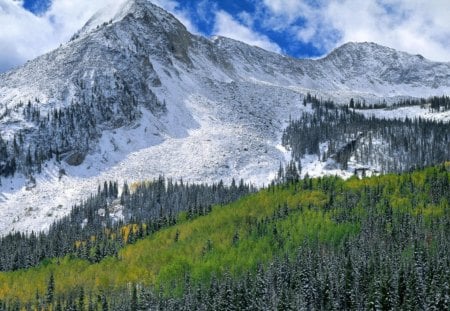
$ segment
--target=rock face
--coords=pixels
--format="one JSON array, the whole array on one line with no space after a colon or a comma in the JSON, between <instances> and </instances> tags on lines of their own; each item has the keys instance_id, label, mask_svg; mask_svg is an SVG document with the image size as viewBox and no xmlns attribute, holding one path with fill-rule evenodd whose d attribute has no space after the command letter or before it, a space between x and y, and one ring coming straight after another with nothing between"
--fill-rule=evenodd
<instances>
[{"instance_id":1,"label":"rock face","mask_svg":"<svg viewBox=\"0 0 450 311\"><path fill-rule=\"evenodd\" d=\"M86 156L87 155L80 152L75 152L66 157L65 162L69 165L74 166L78 166L82 164Z\"/></svg>"},{"instance_id":2,"label":"rock face","mask_svg":"<svg viewBox=\"0 0 450 311\"><path fill-rule=\"evenodd\" d=\"M407 86L411 87L435 89L449 86L450 76L449 67L449 63L438 63L429 61L420 55L412 55L389 48L373 43L348 43L331 52L327 57L319 61L326 67L338 69L342 74L342 79L351 83L357 84L359 79L367 80L375 85Z\"/></svg>"},{"instance_id":3,"label":"rock face","mask_svg":"<svg viewBox=\"0 0 450 311\"><path fill-rule=\"evenodd\" d=\"M319 60L297 59L277 54L230 39L221 37L209 39L191 34L174 16L145 0L131 0L95 14L69 42L13 71L0 74L0 175L16 170L16 175L2 178L0 201L0 231L13 229L12 220L22 215L5 212L15 207L36 206L33 223L15 222L16 229L43 228L50 220L44 216L52 207L63 205L56 211L63 213L82 197L97 189L97 185L105 180L132 181L152 178L160 174L192 181L215 181L241 177L260 185L270 181L280 162L286 162L285 151L279 147L281 133L290 115L294 118L309 108L301 105L304 95L309 92L345 103L352 97L375 101L395 96L413 96L422 97L450 93L450 64L431 62L422 57L401 52L371 43L348 43ZM36 187L23 194L20 174L37 176ZM61 168L66 172L63 179L57 177ZM21 143L14 151L14 140Z\"/></svg>"}]
</instances>

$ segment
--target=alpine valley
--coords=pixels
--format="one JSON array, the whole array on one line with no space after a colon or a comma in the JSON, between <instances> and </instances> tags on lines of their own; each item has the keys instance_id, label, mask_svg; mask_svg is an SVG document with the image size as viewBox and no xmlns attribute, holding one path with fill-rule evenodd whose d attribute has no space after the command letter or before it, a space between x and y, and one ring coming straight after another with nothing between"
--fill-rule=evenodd
<instances>
[{"instance_id":1,"label":"alpine valley","mask_svg":"<svg viewBox=\"0 0 450 311\"><path fill-rule=\"evenodd\" d=\"M84 311L88 304L85 292L93 293L88 303L93 309L108 306L123 310L119 302L137 311L137 302L150 301L167 304L160 309L180 309L183 304L208 303L208 297L182 291L192 284L184 273L180 286L177 272L190 270L193 282L216 284L215 276L227 280L230 290L256 286L251 280L243 286L234 276L251 270L266 281L294 267L296 261L318 260L315 243L326 242L321 254L329 259L324 271L352 277L329 285L330 301L301 296L312 304L304 310L359 309L369 308L364 287L350 294L344 287L356 280L348 265L361 272L366 262L396 262L406 274L394 278L397 286L408 277L409 266L398 263L409 255L426 256L405 246L386 257L369 257L393 237L410 242L425 236L434 249L425 265L448 268L448 262L437 262L448 244L449 197L450 112L450 63L435 62L373 43L346 43L320 59L295 59L224 37L207 38L192 34L174 16L146 0L126 0L98 12L69 41L58 48L0 76L0 235L7 236L0 244L0 267L4 272L38 266L29 270L0 274L0 299L0 303L19 301L23 308L56 310L56 296L67 308L72 303ZM257 301L259 309L283 309L278 303L291 298L273 284L273 301ZM343 248L347 257L367 247L367 258L349 262L324 248L334 246ZM434 279L432 284L446 284L435 304L449 303L448 278ZM233 253L227 253L218 242L228 238L228 233ZM124 288L129 297L109 296L108 290L119 291ZM419 226L410 236L394 227L409 228ZM267 267L263 264L286 255L286 260ZM409 302L412 306L431 307L426 297L423 302ZM315 262L300 272L304 276L317 268ZM26 280L36 280L36 288L22 287ZM381 222L380 213L391 213L388 223ZM163 259L145 253L145 249L154 249ZM207 269L216 265L233 266L226 272L221 268ZM425 214L417 226L418 208ZM218 302L209 310L225 310ZM360 228L375 229L373 237ZM211 239L197 240L199 235L211 235ZM369 282L360 275L358 286ZM168 262L178 259L165 268L160 262ZM372 248L361 242L369 238ZM384 286L385 278L373 286ZM305 251L296 255L301 244Z\"/></svg>"}]
</instances>

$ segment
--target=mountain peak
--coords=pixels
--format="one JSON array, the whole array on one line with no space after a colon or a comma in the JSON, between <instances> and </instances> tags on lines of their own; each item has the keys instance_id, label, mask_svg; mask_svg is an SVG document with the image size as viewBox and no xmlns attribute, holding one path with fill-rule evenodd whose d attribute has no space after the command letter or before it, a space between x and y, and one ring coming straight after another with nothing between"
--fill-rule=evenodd
<instances>
[{"instance_id":1,"label":"mountain peak","mask_svg":"<svg viewBox=\"0 0 450 311\"><path fill-rule=\"evenodd\" d=\"M349 42L335 49L327 56L321 60L328 67L336 67L343 77L342 81L346 81L352 79L363 79L373 85L378 83L381 85L389 84L394 85L409 85L417 89L425 85L437 90L442 85L448 86L448 64L433 62L420 55L413 55L406 52L400 51L371 42L365 42L359 43L353 42Z\"/></svg>"},{"instance_id":2,"label":"mountain peak","mask_svg":"<svg viewBox=\"0 0 450 311\"><path fill-rule=\"evenodd\" d=\"M372 42L354 42L350 41L336 48L332 51L331 51L329 55L333 54L334 53L354 53L359 51L360 52L371 53L379 51L388 52L399 52L394 49Z\"/></svg>"},{"instance_id":3,"label":"mountain peak","mask_svg":"<svg viewBox=\"0 0 450 311\"><path fill-rule=\"evenodd\" d=\"M114 4L99 11L85 24L83 28L72 37L70 41L86 38L96 38L101 41L103 40L105 45L117 45L117 43L129 46L131 40L135 46L139 40L139 44L153 50L155 54L167 55L169 53L185 63L190 64L188 55L188 51L191 41L191 35L183 24L175 17L170 13L159 7L147 0L118 0ZM117 42L105 42L113 38ZM154 44L147 44L152 41Z\"/></svg>"},{"instance_id":4,"label":"mountain peak","mask_svg":"<svg viewBox=\"0 0 450 311\"><path fill-rule=\"evenodd\" d=\"M180 29L183 31L187 31L184 25L179 22L172 14L157 6L148 0L118 0L113 4L98 11L89 19L83 27L74 37L75 38L81 37L99 28L107 26L111 24L119 23L126 19L141 20L144 22L153 26L158 26L167 31L175 29Z\"/></svg>"},{"instance_id":5,"label":"mountain peak","mask_svg":"<svg viewBox=\"0 0 450 311\"><path fill-rule=\"evenodd\" d=\"M347 67L350 64L364 66L367 68L373 65L378 67L381 65L389 67L393 66L397 67L402 65L407 67L413 63L426 65L430 65L433 63L421 55L414 55L372 42L348 42L330 52L327 56L323 58L324 61L341 62L347 63Z\"/></svg>"},{"instance_id":6,"label":"mountain peak","mask_svg":"<svg viewBox=\"0 0 450 311\"><path fill-rule=\"evenodd\" d=\"M338 56L342 57L342 56L346 54L350 54L354 56L360 56L365 55L370 58L377 58L377 57L381 59L386 57L391 58L397 59L402 58L409 58L411 57L416 58L417 61L430 61L419 54L414 55L409 53L397 50L377 43L371 42L347 42L331 51L325 58L330 58Z\"/></svg>"}]
</instances>

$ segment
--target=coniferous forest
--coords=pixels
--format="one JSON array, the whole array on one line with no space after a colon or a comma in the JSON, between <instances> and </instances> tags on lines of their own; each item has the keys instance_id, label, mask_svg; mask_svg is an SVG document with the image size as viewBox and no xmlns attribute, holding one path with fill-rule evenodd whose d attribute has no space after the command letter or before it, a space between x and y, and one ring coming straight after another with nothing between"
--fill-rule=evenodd
<instances>
[{"instance_id":1,"label":"coniferous forest","mask_svg":"<svg viewBox=\"0 0 450 311\"><path fill-rule=\"evenodd\" d=\"M221 182L210 186L206 185L191 185L160 178L154 181L135 185L132 193L128 184L124 184L121 196L118 198L118 185L114 182L106 183L98 189L98 193L87 200L79 206L74 206L70 214L55 222L47 232L25 234L19 232L0 237L0 271L6 271L32 267L49 258L62 257L69 254L73 256L93 262L97 262L107 256L117 256L120 248L163 228L176 224L179 213L184 211L188 220L206 214L211 211L211 206L231 202L255 189L241 181L238 185L233 181L230 186L226 186ZM116 219L111 217L110 213L119 207L124 218Z\"/></svg>"},{"instance_id":2,"label":"coniferous forest","mask_svg":"<svg viewBox=\"0 0 450 311\"><path fill-rule=\"evenodd\" d=\"M449 163L414 171L361 179L355 177L345 181L337 177L309 178L272 185L255 193L243 184L223 191L221 198L225 201L241 198L222 206L216 205L204 212L194 212L195 208L174 210L177 215L175 223L153 228L147 234L141 235L141 229L153 225L131 218L122 229L134 234L133 243L124 244L112 255L94 260L70 253L47 259L34 268L0 273L0 305L3 310L298 310L448 310L450 306L450 239L450 167ZM128 210L141 210L137 214L144 215L158 205L156 200L146 207L143 193L133 196L132 192L126 201L132 202ZM200 190L179 185L181 194L192 191L190 202L218 194L210 188L203 188L203 198ZM166 188L147 192L151 196L170 192L167 183L157 182L141 188ZM112 233L103 237L106 243L116 239ZM103 188L98 196L107 197ZM108 186L108 194L115 189ZM92 242L100 236L92 236ZM164 199L158 203L168 204Z\"/></svg>"},{"instance_id":3,"label":"coniferous forest","mask_svg":"<svg viewBox=\"0 0 450 311\"><path fill-rule=\"evenodd\" d=\"M11 137L5 139L0 134L0 176L8 177L20 173L29 175L41 172L46 161L54 157L58 161L64 159L72 165L79 165L87 154L98 142L103 130L119 128L136 120L142 115L138 101L132 96L130 91L124 84L115 85L125 99L119 103L104 98L98 90L91 90L91 96L81 96L81 102L72 102L70 107L54 108L42 112L40 99L29 100L26 104L21 102L12 109L6 106L0 114L0 120L7 119L22 118L30 123L32 127L20 130ZM166 110L165 103L159 102L155 95L149 92L150 100L142 105L154 114L162 114ZM81 82L77 82L82 91L87 87ZM9 121L12 125L15 121Z\"/></svg>"},{"instance_id":4,"label":"coniferous forest","mask_svg":"<svg viewBox=\"0 0 450 311\"><path fill-rule=\"evenodd\" d=\"M309 95L313 109L312 113L306 113L298 120L291 120L289 126L284 130L282 140L283 145L290 149L293 157L298 163L307 154L315 154L323 161L331 159L343 169L347 169L349 161L352 160L361 166L374 168L381 173L406 171L414 168L438 164L447 160L450 153L450 126L447 122L421 119L381 119L374 117L367 117L347 107L338 107L331 101L320 101Z\"/></svg>"}]
</instances>

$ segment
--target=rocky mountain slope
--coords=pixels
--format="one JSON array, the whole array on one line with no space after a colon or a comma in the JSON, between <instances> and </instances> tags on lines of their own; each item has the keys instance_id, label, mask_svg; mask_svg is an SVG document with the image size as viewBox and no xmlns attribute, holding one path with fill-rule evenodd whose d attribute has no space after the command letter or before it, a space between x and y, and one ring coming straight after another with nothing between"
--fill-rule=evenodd
<instances>
[{"instance_id":1,"label":"rocky mountain slope","mask_svg":"<svg viewBox=\"0 0 450 311\"><path fill-rule=\"evenodd\" d=\"M0 167L3 173L0 197L0 231L43 229L55 218L68 212L71 206L106 180L137 181L160 175L200 182L244 178L259 185L270 183L280 163L288 159L287 153L280 145L281 133L290 117L294 118L311 107L300 105L307 91L345 103L352 97L374 101L409 96L423 97L450 93L450 63L431 62L418 55L411 55L371 43L348 43L319 60L300 60L273 53L222 37L209 39L191 34L174 16L145 0L130 0L96 14L69 42L15 70L0 75Z\"/></svg>"}]
</instances>

